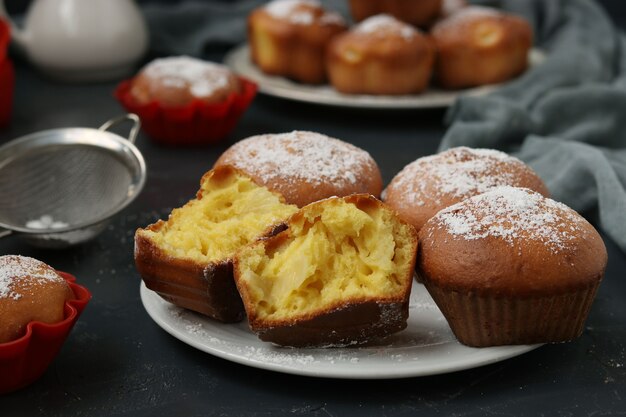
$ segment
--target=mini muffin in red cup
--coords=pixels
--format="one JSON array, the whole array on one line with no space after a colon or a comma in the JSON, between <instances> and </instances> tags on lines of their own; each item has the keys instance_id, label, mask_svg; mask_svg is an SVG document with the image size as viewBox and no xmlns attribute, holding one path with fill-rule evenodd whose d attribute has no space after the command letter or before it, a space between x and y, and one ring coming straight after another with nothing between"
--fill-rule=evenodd
<instances>
[{"instance_id":1,"label":"mini muffin in red cup","mask_svg":"<svg viewBox=\"0 0 626 417\"><path fill-rule=\"evenodd\" d=\"M10 29L6 22L0 19L0 127L4 127L9 123L11 114L14 85L14 71L12 63L7 57L6 53L10 39Z\"/></svg>"},{"instance_id":2,"label":"mini muffin in red cup","mask_svg":"<svg viewBox=\"0 0 626 417\"><path fill-rule=\"evenodd\" d=\"M75 277L67 273L57 271L40 261L27 257L16 255L0 256L0 327L0 394L17 390L34 382L43 374L59 352L66 338L91 297L90 291L75 283Z\"/></svg>"},{"instance_id":3,"label":"mini muffin in red cup","mask_svg":"<svg viewBox=\"0 0 626 417\"><path fill-rule=\"evenodd\" d=\"M236 75L223 65L184 56L157 59L149 63L133 78L120 83L113 94L127 110L139 116L144 130L153 140L164 145L181 146L193 146L215 144L226 138L235 127L240 117L251 103L257 92L257 85Z\"/></svg>"}]
</instances>

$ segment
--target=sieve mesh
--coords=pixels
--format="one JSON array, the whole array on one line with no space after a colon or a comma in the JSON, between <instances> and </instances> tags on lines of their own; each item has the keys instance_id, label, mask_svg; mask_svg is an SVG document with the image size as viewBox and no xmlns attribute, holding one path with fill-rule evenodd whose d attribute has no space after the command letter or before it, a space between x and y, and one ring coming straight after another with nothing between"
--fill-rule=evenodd
<instances>
[{"instance_id":1,"label":"sieve mesh","mask_svg":"<svg viewBox=\"0 0 626 417\"><path fill-rule=\"evenodd\" d=\"M66 143L35 147L18 154L0 166L0 223L12 228L26 228L27 222L49 216L72 227L81 226L114 213L127 199L133 183L133 176L131 170L121 158L112 150L79 144Z\"/></svg>"}]
</instances>

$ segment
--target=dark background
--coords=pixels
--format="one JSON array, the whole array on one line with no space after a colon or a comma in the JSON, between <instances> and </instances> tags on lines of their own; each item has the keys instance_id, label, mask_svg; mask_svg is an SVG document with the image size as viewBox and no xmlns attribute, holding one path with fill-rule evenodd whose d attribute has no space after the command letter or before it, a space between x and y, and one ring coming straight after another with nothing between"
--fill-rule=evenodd
<instances>
[{"instance_id":1,"label":"dark background","mask_svg":"<svg viewBox=\"0 0 626 417\"><path fill-rule=\"evenodd\" d=\"M444 375L388 381L347 381L301 377L250 368L207 355L169 336L148 317L139 300L139 279L132 260L134 231L164 216L194 195L199 179L223 151L236 140L259 133L288 131L296 129L317 131L346 140L369 151L379 164L386 184L399 169L419 156L434 153L445 131L442 110L416 111L361 110L334 108L290 102L259 95L227 142L211 148L174 150L157 146L141 133L137 143L148 163L148 181L141 197L119 215L98 239L73 249L54 251L34 249L15 238L0 239L0 252L32 256L75 275L94 295L57 359L40 380L28 388L0 398L0 416L240 416L304 415L309 416L424 416L435 415L458 416L599 416L626 415L626 267L626 257L608 239L609 266L582 337L571 343L544 346L532 352L493 365ZM12 126L0 132L0 143L37 130L71 126L95 127L123 111L111 95L116 83L84 85L61 84L46 79L24 62L17 62L16 93ZM619 0L603 0L605 6L615 21L624 26L626 19L626 4Z\"/></svg>"}]
</instances>

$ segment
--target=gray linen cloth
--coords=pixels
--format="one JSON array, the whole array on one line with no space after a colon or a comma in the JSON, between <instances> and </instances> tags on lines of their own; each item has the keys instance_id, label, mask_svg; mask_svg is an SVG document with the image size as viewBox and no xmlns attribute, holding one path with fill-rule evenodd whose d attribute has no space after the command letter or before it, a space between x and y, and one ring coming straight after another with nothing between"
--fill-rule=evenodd
<instances>
[{"instance_id":1,"label":"gray linen cloth","mask_svg":"<svg viewBox=\"0 0 626 417\"><path fill-rule=\"evenodd\" d=\"M595 216L603 230L626 252L626 41L600 6L591 0L488 0L483 2L525 16L534 26L537 47L546 53L547 58L543 63L489 96L483 97L463 97L447 112L446 121L450 126L440 146L440 150L459 145L500 149L516 155L531 165L546 182L554 198L587 215ZM265 1L259 0L222 1L216 0L191 1L187 0L174 5L146 4L144 10L151 32L151 50L156 55L186 54L196 56L210 56L245 41L246 15ZM347 15L346 0L324 0L324 4Z\"/></svg>"}]
</instances>

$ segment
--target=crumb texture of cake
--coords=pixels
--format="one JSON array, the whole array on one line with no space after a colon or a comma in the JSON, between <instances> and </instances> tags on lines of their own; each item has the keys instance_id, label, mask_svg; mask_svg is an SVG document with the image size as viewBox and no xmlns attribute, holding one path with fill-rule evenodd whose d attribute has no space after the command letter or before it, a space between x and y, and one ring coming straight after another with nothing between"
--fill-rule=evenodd
<instances>
[{"instance_id":1,"label":"crumb texture of cake","mask_svg":"<svg viewBox=\"0 0 626 417\"><path fill-rule=\"evenodd\" d=\"M384 191L384 200L419 231L428 220L442 209L472 196L483 193L495 187L508 186L529 188L548 197L549 192L542 180L532 169L517 158L496 150L461 147L455 147L438 154L420 158L404 167L392 180Z\"/></svg>"},{"instance_id":2,"label":"crumb texture of cake","mask_svg":"<svg viewBox=\"0 0 626 417\"><path fill-rule=\"evenodd\" d=\"M606 267L607 255L603 241L593 226L571 208L528 189L504 186L495 188L444 209L431 218L419 232L420 245L417 260L417 269L421 279L461 342L471 346L483 346L556 342L570 340L580 335Z\"/></svg>"},{"instance_id":3,"label":"crumb texture of cake","mask_svg":"<svg viewBox=\"0 0 626 417\"><path fill-rule=\"evenodd\" d=\"M241 88L239 80L235 74L223 65L186 56L175 56L153 60L146 65L133 80L130 93L138 103L145 104L152 102L157 102L161 105L167 107L183 106L196 99L209 103L216 103L225 101L230 94L239 92Z\"/></svg>"},{"instance_id":4,"label":"crumb texture of cake","mask_svg":"<svg viewBox=\"0 0 626 417\"><path fill-rule=\"evenodd\" d=\"M373 196L355 195L342 198L331 198L314 203L303 208L289 219L286 230L268 239L257 242L242 249L235 259L236 281L244 302L251 328L264 340L287 346L326 346L360 344L397 332L405 327L408 314L408 297L410 293L417 241L414 229L400 219Z\"/></svg>"},{"instance_id":5,"label":"crumb texture of cake","mask_svg":"<svg viewBox=\"0 0 626 417\"><path fill-rule=\"evenodd\" d=\"M74 295L68 283L50 266L33 258L17 255L0 256L0 343L8 342L17 339L25 334L27 324L33 321L37 321L50 324L62 321L64 316L65 301L73 299Z\"/></svg>"},{"instance_id":6,"label":"crumb texture of cake","mask_svg":"<svg viewBox=\"0 0 626 417\"><path fill-rule=\"evenodd\" d=\"M214 166L231 165L244 171L258 182L283 195L287 202L301 207L312 202L333 196L343 196L360 193L367 193L378 197L382 189L382 179L378 166L368 152L349 143L314 132L295 131L287 133L259 135L248 138L236 143L224 152Z\"/></svg>"},{"instance_id":7,"label":"crumb texture of cake","mask_svg":"<svg viewBox=\"0 0 626 417\"><path fill-rule=\"evenodd\" d=\"M135 240L135 258L138 269L148 287L158 292L169 301L224 321L235 321L243 317L243 308L232 279L232 259L238 249L267 233L296 211L296 207L284 203L282 196L256 184L252 179L232 167L223 166L207 172L201 180L201 187L195 198L183 206L172 211L167 221L160 220L144 229L137 230Z\"/></svg>"}]
</instances>

